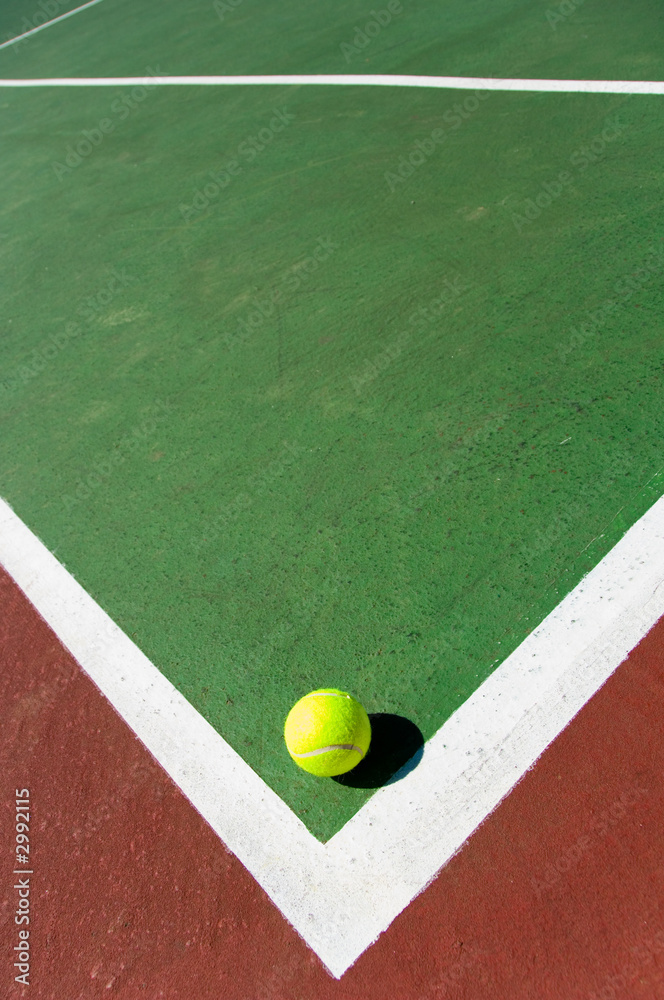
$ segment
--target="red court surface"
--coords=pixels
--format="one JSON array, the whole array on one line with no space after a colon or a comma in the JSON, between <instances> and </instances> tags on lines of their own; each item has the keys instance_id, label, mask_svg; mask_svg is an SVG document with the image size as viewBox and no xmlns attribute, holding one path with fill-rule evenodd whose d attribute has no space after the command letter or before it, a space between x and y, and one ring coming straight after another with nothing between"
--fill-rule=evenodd
<instances>
[{"instance_id":1,"label":"red court surface","mask_svg":"<svg viewBox=\"0 0 664 1000\"><path fill-rule=\"evenodd\" d=\"M0 573L1 764L5 788L2 805L5 864L1 926L4 966L2 996L70 1000L116 997L126 1000L359 1000L392 997L402 1000L610 1000L615 997L654 1000L664 997L664 621L656 626L453 859L340 980L334 980L243 867L223 845L61 645L8 575ZM18 897L13 874L15 788L30 792L30 986L15 984L11 967L19 932L14 920Z\"/></svg>"}]
</instances>

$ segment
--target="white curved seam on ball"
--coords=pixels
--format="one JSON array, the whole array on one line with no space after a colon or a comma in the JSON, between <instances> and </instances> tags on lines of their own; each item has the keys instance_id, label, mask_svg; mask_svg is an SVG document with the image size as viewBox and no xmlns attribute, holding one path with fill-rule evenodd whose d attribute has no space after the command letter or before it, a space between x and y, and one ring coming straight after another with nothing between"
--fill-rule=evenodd
<instances>
[{"instance_id":1,"label":"white curved seam on ball","mask_svg":"<svg viewBox=\"0 0 664 1000\"><path fill-rule=\"evenodd\" d=\"M349 744L339 744L337 745L331 745L318 749L304 753L297 753L291 752L291 755L296 758L305 758L314 756L329 752L333 750L355 750L363 757L363 752L361 748L355 745Z\"/></svg>"}]
</instances>

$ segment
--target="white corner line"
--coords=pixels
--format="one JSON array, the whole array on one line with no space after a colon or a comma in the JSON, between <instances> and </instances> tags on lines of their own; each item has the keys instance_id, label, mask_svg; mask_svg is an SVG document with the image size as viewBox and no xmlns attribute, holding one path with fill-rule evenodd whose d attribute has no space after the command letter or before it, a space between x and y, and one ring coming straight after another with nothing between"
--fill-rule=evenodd
<instances>
[{"instance_id":1,"label":"white corner line","mask_svg":"<svg viewBox=\"0 0 664 1000\"><path fill-rule=\"evenodd\" d=\"M141 85L145 84L182 86L189 85L209 86L268 85L295 86L312 85L380 86L528 92L586 93L664 95L664 82L626 81L603 81L481 78L361 74L353 75L329 74L323 75L184 76L162 76L71 78L0 79L0 87L103 87Z\"/></svg>"},{"instance_id":2,"label":"white corner line","mask_svg":"<svg viewBox=\"0 0 664 1000\"><path fill-rule=\"evenodd\" d=\"M225 844L236 855L335 978L340 978L452 857L664 613L664 497L627 532L625 536L427 742L421 762L413 770L379 790L329 842L321 844L287 806L200 715L94 601L4 501L0 500L0 562L73 656Z\"/></svg>"},{"instance_id":3,"label":"white corner line","mask_svg":"<svg viewBox=\"0 0 664 1000\"><path fill-rule=\"evenodd\" d=\"M90 7L102 2L102 0L88 0L90 1L74 9L33 28L26 32L18 36L12 38L0 44L0 50L15 44L37 33L54 24L71 17L76 14Z\"/></svg>"}]
</instances>

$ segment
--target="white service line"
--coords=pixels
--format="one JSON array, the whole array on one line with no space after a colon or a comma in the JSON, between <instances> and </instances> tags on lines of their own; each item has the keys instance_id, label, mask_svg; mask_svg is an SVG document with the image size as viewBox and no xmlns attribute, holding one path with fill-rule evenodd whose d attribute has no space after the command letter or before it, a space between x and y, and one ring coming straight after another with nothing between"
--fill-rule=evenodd
<instances>
[{"instance_id":1,"label":"white service line","mask_svg":"<svg viewBox=\"0 0 664 1000\"><path fill-rule=\"evenodd\" d=\"M0 500L0 562L98 687L231 851L237 856L334 977L339 979L449 860L664 613L664 497L627 532L625 536L428 741L419 765L379 790L329 842L321 844L290 809L201 716L92 599L4 501Z\"/></svg>"},{"instance_id":2,"label":"white service line","mask_svg":"<svg viewBox=\"0 0 664 1000\"><path fill-rule=\"evenodd\" d=\"M211 85L278 85L285 86L318 85L381 86L528 92L631 94L653 95L664 94L664 82L624 81L603 81L445 77L393 75L360 75L282 75L260 76L187 76L80 78L0 79L0 86L9 87L100 87L142 85Z\"/></svg>"},{"instance_id":3,"label":"white service line","mask_svg":"<svg viewBox=\"0 0 664 1000\"><path fill-rule=\"evenodd\" d=\"M31 29L0 44L0 50L37 33L52 25L70 17L90 7L102 2L102 0L91 0L81 6L63 14Z\"/></svg>"}]
</instances>

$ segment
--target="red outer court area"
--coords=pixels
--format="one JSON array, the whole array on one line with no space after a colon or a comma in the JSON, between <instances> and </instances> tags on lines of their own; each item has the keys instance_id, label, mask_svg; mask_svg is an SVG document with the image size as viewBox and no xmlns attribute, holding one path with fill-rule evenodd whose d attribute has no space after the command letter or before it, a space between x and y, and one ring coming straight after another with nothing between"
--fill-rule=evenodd
<instances>
[{"instance_id":1,"label":"red outer court area","mask_svg":"<svg viewBox=\"0 0 664 1000\"><path fill-rule=\"evenodd\" d=\"M77 665L9 577L0 572L0 682L3 861L0 996L52 1000L93 1000L98 997L163 1000L437 1000L448 997L466 1000L661 1000L664 996L664 620L658 624L441 873L340 980L333 979L244 868L222 844ZM15 791L26 788L30 799L29 987L14 982L14 948L19 945L15 864Z\"/></svg>"}]
</instances>

